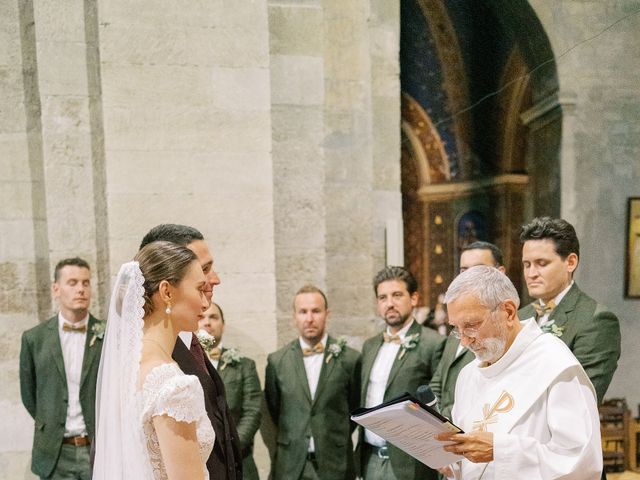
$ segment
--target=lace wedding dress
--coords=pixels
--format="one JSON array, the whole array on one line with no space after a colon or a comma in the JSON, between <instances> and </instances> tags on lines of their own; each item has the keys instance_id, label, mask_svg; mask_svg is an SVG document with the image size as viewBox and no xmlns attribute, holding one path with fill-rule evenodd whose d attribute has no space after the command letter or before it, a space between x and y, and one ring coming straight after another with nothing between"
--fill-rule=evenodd
<instances>
[{"instance_id":1,"label":"lace wedding dress","mask_svg":"<svg viewBox=\"0 0 640 480\"><path fill-rule=\"evenodd\" d=\"M157 366L149 371L140 387L140 362L141 358L144 320L144 278L136 261L122 265L112 292L99 369L96 399L96 417L95 456L92 480L167 480L167 472L161 456L157 437L153 424L153 416L167 415L180 422L195 422L204 477L209 479L205 464L213 448L215 435L204 406L204 394L197 377L184 374L176 364L170 363Z\"/></svg>"},{"instance_id":2,"label":"lace wedding dress","mask_svg":"<svg viewBox=\"0 0 640 480\"><path fill-rule=\"evenodd\" d=\"M196 376L185 375L176 364L165 364L153 368L146 376L142 391L142 418L144 434L147 441L147 449L154 480L167 480L167 474L163 463L156 433L152 421L154 416L167 415L181 422L196 422L196 430L205 477L209 479L206 467L206 462L213 448L215 437L214 431L205 411L203 391Z\"/></svg>"}]
</instances>

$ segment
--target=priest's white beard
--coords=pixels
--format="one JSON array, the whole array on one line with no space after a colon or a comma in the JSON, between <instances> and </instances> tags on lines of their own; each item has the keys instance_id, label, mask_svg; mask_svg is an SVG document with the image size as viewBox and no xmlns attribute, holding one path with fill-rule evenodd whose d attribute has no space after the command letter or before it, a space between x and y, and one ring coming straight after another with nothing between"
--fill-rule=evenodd
<instances>
[{"instance_id":1,"label":"priest's white beard","mask_svg":"<svg viewBox=\"0 0 640 480\"><path fill-rule=\"evenodd\" d=\"M496 322L495 324L498 328L499 333L497 337L488 338L481 340L477 340L467 346L475 355L477 359L481 362L492 364L496 362L504 354L507 341L507 332L503 325Z\"/></svg>"}]
</instances>

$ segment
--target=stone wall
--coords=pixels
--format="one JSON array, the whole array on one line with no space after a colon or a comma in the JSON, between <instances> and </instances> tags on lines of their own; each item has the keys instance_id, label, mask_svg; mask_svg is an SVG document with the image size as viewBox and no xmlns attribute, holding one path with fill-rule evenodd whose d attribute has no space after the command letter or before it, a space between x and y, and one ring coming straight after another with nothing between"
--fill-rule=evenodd
<instances>
[{"instance_id":1,"label":"stone wall","mask_svg":"<svg viewBox=\"0 0 640 480\"><path fill-rule=\"evenodd\" d=\"M400 223L398 152L398 3L383 1L224 1L183 3L172 1L67 1L56 5L37 0L1 5L0 80L0 158L2 191L0 257L0 325L3 335L1 412L8 433L0 443L0 477L28 479L32 422L19 401L18 360L21 333L55 312L50 293L52 267L61 257L80 255L92 264L94 289L93 313L104 317L111 283L121 263L132 258L145 231L161 222L175 222L197 226L209 241L222 282L213 293L227 317L225 344L234 345L256 360L262 376L267 354L295 336L291 326L291 297L303 283L315 283L328 292L333 312L332 333L349 335L354 346L360 344L373 315L370 277L384 262L384 224L389 217ZM265 479L269 459L259 437L255 455Z\"/></svg>"},{"instance_id":2,"label":"stone wall","mask_svg":"<svg viewBox=\"0 0 640 480\"><path fill-rule=\"evenodd\" d=\"M398 2L358 0L346 3L326 0L300 2L278 1L269 2L274 180L275 241L276 255L278 336L280 346L296 336L291 324L291 304L296 290L305 283L313 283L326 291L333 314L329 329L331 334L348 336L357 347L371 330L373 317L371 281L373 275L384 263L386 221L391 218L401 223L399 184L399 70L398 66L399 12Z\"/></svg>"},{"instance_id":3,"label":"stone wall","mask_svg":"<svg viewBox=\"0 0 640 480\"><path fill-rule=\"evenodd\" d=\"M403 241L387 243L386 230L402 224L400 187L399 0L218 0L203 2L101 0L0 2L0 202L0 341L1 420L6 432L0 440L0 478L28 478L32 423L19 399L18 366L20 334L54 312L50 292L52 266L62 257L79 254L94 266L94 311L103 317L111 280L120 264L133 256L144 233L159 222L194 224L209 239L222 282L213 295L223 307L228 322L225 341L256 359L261 376L267 354L296 336L291 326L291 301L296 289L309 281L327 290L332 312L331 333L347 335L356 347L376 329L370 278L386 262L387 249ZM623 267L627 196L639 195L640 154L638 64L639 1L533 1L533 6L549 36L558 66L563 127L561 150L561 214L577 226L583 246L578 283L620 315L623 329L623 358L609 395L627 396L633 406L640 398L635 318L639 300L623 300ZM265 479L269 460L259 438L256 457ZM562 56L570 47L604 32Z\"/></svg>"},{"instance_id":4,"label":"stone wall","mask_svg":"<svg viewBox=\"0 0 640 480\"><path fill-rule=\"evenodd\" d=\"M636 0L610 1L565 1L552 3L537 0L531 2L549 37L556 59L560 87L559 98L563 108L563 127L561 151L561 215L575 226L581 242L581 257L575 280L587 293L606 305L619 316L622 330L622 355L616 375L606 397L626 397L633 412L640 401L640 373L636 367L640 361L640 353L637 347L640 300L624 299L624 266L626 239L627 197L640 195L640 128L637 121L640 116L640 85L637 80L640 76L640 2Z\"/></svg>"}]
</instances>

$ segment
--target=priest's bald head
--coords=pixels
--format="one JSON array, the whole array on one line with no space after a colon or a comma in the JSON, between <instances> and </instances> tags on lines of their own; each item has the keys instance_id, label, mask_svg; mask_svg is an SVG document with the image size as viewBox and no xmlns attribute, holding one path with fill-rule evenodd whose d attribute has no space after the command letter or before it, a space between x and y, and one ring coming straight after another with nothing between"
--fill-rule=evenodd
<instances>
[{"instance_id":1,"label":"priest's bald head","mask_svg":"<svg viewBox=\"0 0 640 480\"><path fill-rule=\"evenodd\" d=\"M517 314L519 299L517 291L507 276L494 267L479 265L471 268L458 275L449 286L445 296L448 312L448 320L453 329L452 334L459 338L462 345L470 349L480 361L487 365L491 365L501 358L510 347L518 333L522 328Z\"/></svg>"}]
</instances>

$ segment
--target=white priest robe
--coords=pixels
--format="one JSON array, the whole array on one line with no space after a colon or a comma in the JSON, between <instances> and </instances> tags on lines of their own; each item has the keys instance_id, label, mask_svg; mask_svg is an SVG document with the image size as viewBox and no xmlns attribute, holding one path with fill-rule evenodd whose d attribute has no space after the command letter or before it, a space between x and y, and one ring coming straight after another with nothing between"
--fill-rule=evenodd
<instances>
[{"instance_id":1,"label":"white priest robe","mask_svg":"<svg viewBox=\"0 0 640 480\"><path fill-rule=\"evenodd\" d=\"M486 366L476 360L465 367L457 379L454 404L452 415L454 423L465 431L481 430L493 432L493 446L494 460L489 463L475 464L466 459L454 466L456 477L465 480L513 480L517 479L536 480L567 479L579 480L600 479L602 468L602 456L599 417L594 389L583 369L566 345L553 335L543 333L533 319L523 322L523 327L506 353L494 364Z\"/></svg>"}]
</instances>

